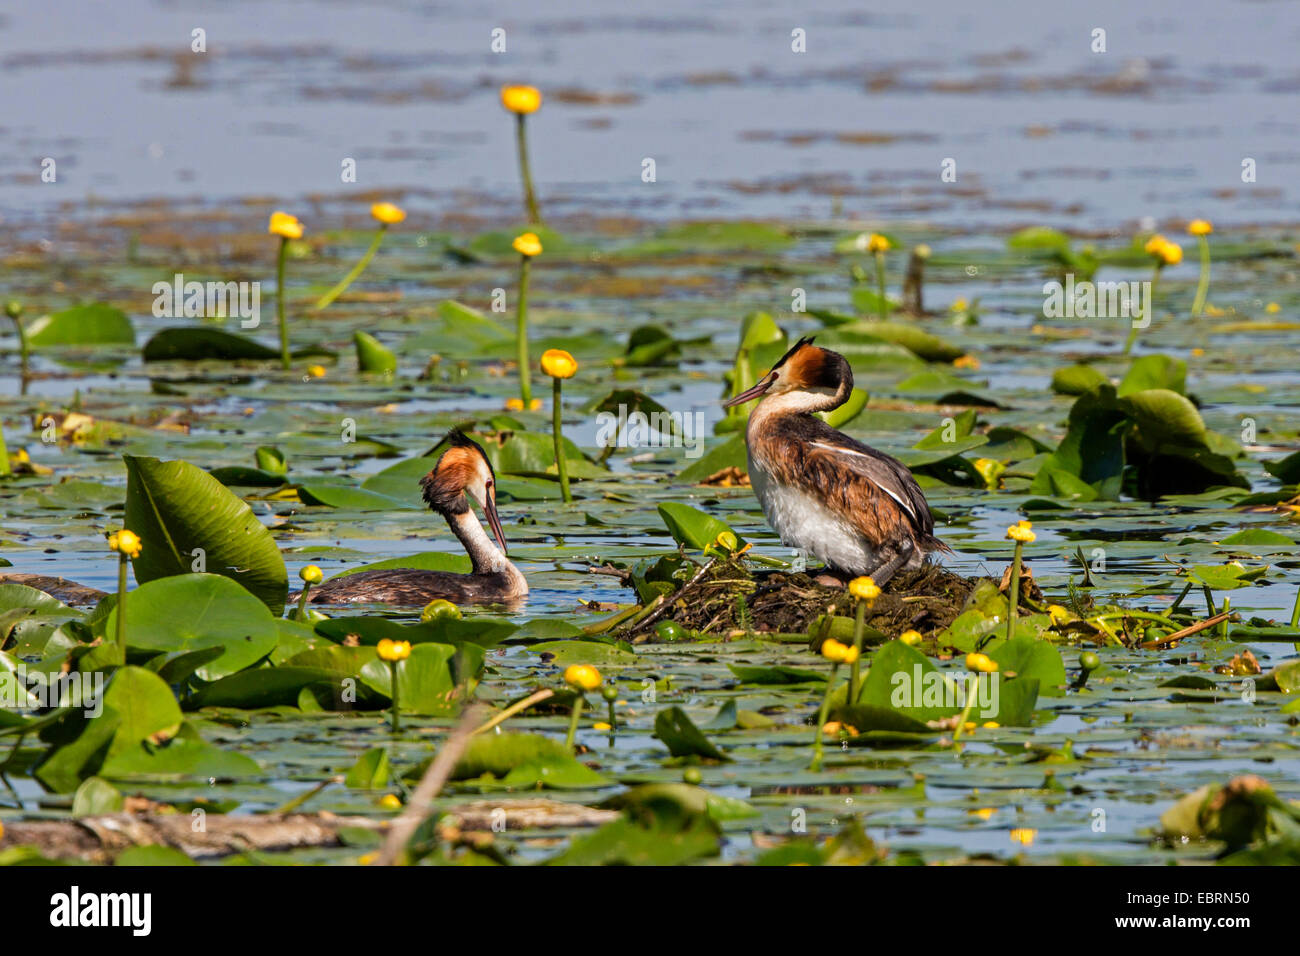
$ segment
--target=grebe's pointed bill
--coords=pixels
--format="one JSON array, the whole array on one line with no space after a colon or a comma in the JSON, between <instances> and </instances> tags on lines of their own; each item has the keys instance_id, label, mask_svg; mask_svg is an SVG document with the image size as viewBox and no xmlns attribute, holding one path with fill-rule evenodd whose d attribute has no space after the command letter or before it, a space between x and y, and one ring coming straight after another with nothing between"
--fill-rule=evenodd
<instances>
[{"instance_id":1,"label":"grebe's pointed bill","mask_svg":"<svg viewBox=\"0 0 1300 956\"><path fill-rule=\"evenodd\" d=\"M751 388L722 403L724 408L729 408L740 405L760 397L775 383L778 374L774 371L767 375Z\"/></svg>"},{"instance_id":2,"label":"grebe's pointed bill","mask_svg":"<svg viewBox=\"0 0 1300 956\"><path fill-rule=\"evenodd\" d=\"M775 384L779 377L780 371L796 352L807 346L811 346L814 341L814 336L806 336L799 339L773 366L771 370L749 389L724 402L722 407L729 408L746 403L762 396Z\"/></svg>"},{"instance_id":3,"label":"grebe's pointed bill","mask_svg":"<svg viewBox=\"0 0 1300 956\"><path fill-rule=\"evenodd\" d=\"M508 549L497 510L496 504L495 481L487 486L487 499L482 506L493 533L504 554L508 557Z\"/></svg>"}]
</instances>

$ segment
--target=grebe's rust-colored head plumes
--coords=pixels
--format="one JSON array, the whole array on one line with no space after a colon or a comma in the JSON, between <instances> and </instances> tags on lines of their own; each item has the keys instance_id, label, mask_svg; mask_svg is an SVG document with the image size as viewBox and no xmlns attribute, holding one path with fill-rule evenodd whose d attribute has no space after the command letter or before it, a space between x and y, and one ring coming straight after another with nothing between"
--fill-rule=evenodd
<instances>
[{"instance_id":1,"label":"grebe's rust-colored head plumes","mask_svg":"<svg viewBox=\"0 0 1300 956\"><path fill-rule=\"evenodd\" d=\"M469 511L469 498L482 509L503 553L508 552L496 505L496 482L494 470L481 446L458 430L452 430L444 439L449 447L420 483L424 499L432 509L450 520Z\"/></svg>"},{"instance_id":2,"label":"grebe's rust-colored head plumes","mask_svg":"<svg viewBox=\"0 0 1300 956\"><path fill-rule=\"evenodd\" d=\"M813 337L804 337L797 341L773 367L752 387L724 403L726 407L740 405L766 395L779 396L794 392L803 394L788 401L792 410L805 410L802 405L833 408L846 401L853 388L852 370L847 361L837 353L815 346Z\"/></svg>"}]
</instances>

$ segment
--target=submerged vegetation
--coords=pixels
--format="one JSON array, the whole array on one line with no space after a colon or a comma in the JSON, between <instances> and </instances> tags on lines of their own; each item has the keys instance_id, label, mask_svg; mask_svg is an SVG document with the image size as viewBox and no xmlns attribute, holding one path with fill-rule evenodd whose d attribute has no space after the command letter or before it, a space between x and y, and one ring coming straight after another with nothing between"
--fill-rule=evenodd
<instances>
[{"instance_id":1,"label":"submerged vegetation","mask_svg":"<svg viewBox=\"0 0 1300 956\"><path fill-rule=\"evenodd\" d=\"M340 282L368 235L343 231L310 238L293 215L273 213L278 349L228 309L152 317L139 291L182 258L141 219L141 243L52 268L9 251L13 322L0 475L6 516L0 618L0 862L252 859L265 852L307 862L550 863L905 863L937 861L1300 862L1295 756L1300 687L1295 515L1300 514L1300 433L1285 409L1300 400L1290 344L1295 308L1295 244L1287 234L1216 235L1215 302L1208 301L1209 223L1193 221L1203 272L1193 283L1178 245L1158 235L1074 248L1078 238L1037 226L990 241L900 222L886 235L852 223L616 222L543 228L529 170L524 122L542 103L533 87L507 87L501 101L515 116L527 226L470 233L377 202L378 231ZM744 431L752 403L722 410L807 333L851 363L857 387L825 420L892 453L918 477L953 555L889 579L837 582L775 540L751 494ZM419 488L455 426L482 446L531 596L525 606L323 609L307 597L329 578L384 567L467 573L471 564L423 508ZM1141 273L1155 267L1142 311L1094 319L1046 319L1043 279ZM136 815L149 850L67 838L59 823ZM195 226L186 258L213 272L230 265ZM174 833L165 818L199 812L214 819L209 840ZM552 384L549 409L531 394L532 354ZM1249 759L1262 774L1229 779Z\"/></svg>"}]
</instances>

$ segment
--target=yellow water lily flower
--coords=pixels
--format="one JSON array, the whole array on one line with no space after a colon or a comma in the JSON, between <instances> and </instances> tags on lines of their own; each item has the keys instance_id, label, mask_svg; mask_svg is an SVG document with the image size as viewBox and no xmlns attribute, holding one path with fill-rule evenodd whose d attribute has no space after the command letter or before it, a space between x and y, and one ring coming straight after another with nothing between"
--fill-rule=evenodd
<instances>
[{"instance_id":1,"label":"yellow water lily flower","mask_svg":"<svg viewBox=\"0 0 1300 956\"><path fill-rule=\"evenodd\" d=\"M142 543L139 537L130 530L124 529L109 537L109 545L110 549L132 559L136 558L140 555L142 548Z\"/></svg>"},{"instance_id":2,"label":"yellow water lily flower","mask_svg":"<svg viewBox=\"0 0 1300 956\"><path fill-rule=\"evenodd\" d=\"M590 665L575 665L568 666L564 673L564 680L571 686L584 691L591 691L601 686L602 678L597 668Z\"/></svg>"},{"instance_id":3,"label":"yellow water lily flower","mask_svg":"<svg viewBox=\"0 0 1300 956\"><path fill-rule=\"evenodd\" d=\"M406 217L406 212L394 204L387 202L373 204L370 211L373 218L385 225L391 225L401 223Z\"/></svg>"},{"instance_id":4,"label":"yellow water lily flower","mask_svg":"<svg viewBox=\"0 0 1300 956\"><path fill-rule=\"evenodd\" d=\"M1182 247L1162 235L1156 234L1144 245L1144 251L1156 258L1163 265L1169 266L1176 265L1182 261L1183 253Z\"/></svg>"},{"instance_id":5,"label":"yellow water lily flower","mask_svg":"<svg viewBox=\"0 0 1300 956\"><path fill-rule=\"evenodd\" d=\"M908 630L899 635L898 640L902 643L908 646L915 646L922 642L923 638L920 632L913 630Z\"/></svg>"},{"instance_id":6,"label":"yellow water lily flower","mask_svg":"<svg viewBox=\"0 0 1300 956\"><path fill-rule=\"evenodd\" d=\"M984 673L994 673L998 672L998 665L989 657L982 653L974 652L967 655L965 659L965 663L968 670Z\"/></svg>"},{"instance_id":7,"label":"yellow water lily flower","mask_svg":"<svg viewBox=\"0 0 1300 956\"><path fill-rule=\"evenodd\" d=\"M1030 530L1027 522L1018 523L1007 528L1006 537L1011 540L1022 543L1031 543L1036 540L1036 534Z\"/></svg>"},{"instance_id":8,"label":"yellow water lily flower","mask_svg":"<svg viewBox=\"0 0 1300 956\"><path fill-rule=\"evenodd\" d=\"M315 584L320 583L323 579L323 572L318 566L310 564L300 569L299 574L300 579L305 582L311 584Z\"/></svg>"},{"instance_id":9,"label":"yellow water lily flower","mask_svg":"<svg viewBox=\"0 0 1300 956\"><path fill-rule=\"evenodd\" d=\"M592 724L592 729L598 731L608 731L612 729L611 725L609 723L601 721L602 722L596 722Z\"/></svg>"},{"instance_id":10,"label":"yellow water lily flower","mask_svg":"<svg viewBox=\"0 0 1300 956\"><path fill-rule=\"evenodd\" d=\"M1210 221L1203 219L1195 219L1190 222L1187 227L1187 232L1192 235L1197 236L1204 236L1213 233L1213 227Z\"/></svg>"},{"instance_id":11,"label":"yellow water lily flower","mask_svg":"<svg viewBox=\"0 0 1300 956\"><path fill-rule=\"evenodd\" d=\"M541 357L540 363L543 372L555 378L567 379L573 377L578 369L578 363L569 352L559 349L548 349Z\"/></svg>"},{"instance_id":12,"label":"yellow water lily flower","mask_svg":"<svg viewBox=\"0 0 1300 956\"><path fill-rule=\"evenodd\" d=\"M1067 622L1071 616L1069 610L1060 605L1054 604L1048 606L1048 612L1053 624L1061 624Z\"/></svg>"},{"instance_id":13,"label":"yellow water lily flower","mask_svg":"<svg viewBox=\"0 0 1300 956\"><path fill-rule=\"evenodd\" d=\"M516 237L511 244L515 250L523 255L531 258L541 254L544 248L538 236L530 231Z\"/></svg>"},{"instance_id":14,"label":"yellow water lily flower","mask_svg":"<svg viewBox=\"0 0 1300 956\"><path fill-rule=\"evenodd\" d=\"M402 807L402 801L393 793L383 795L379 802L380 807L387 810L400 810Z\"/></svg>"},{"instance_id":15,"label":"yellow water lily flower","mask_svg":"<svg viewBox=\"0 0 1300 956\"><path fill-rule=\"evenodd\" d=\"M287 239L299 239L303 236L304 230L303 226L296 217L281 211L275 211L270 218L268 228L268 233Z\"/></svg>"},{"instance_id":16,"label":"yellow water lily flower","mask_svg":"<svg viewBox=\"0 0 1300 956\"><path fill-rule=\"evenodd\" d=\"M1269 314L1276 314L1281 311L1281 307L1279 303L1275 302L1270 302L1265 306L1265 311Z\"/></svg>"},{"instance_id":17,"label":"yellow water lily flower","mask_svg":"<svg viewBox=\"0 0 1300 956\"><path fill-rule=\"evenodd\" d=\"M886 236L876 233L871 233L868 237L866 243L866 251L872 253L885 252L892 248L892 243Z\"/></svg>"},{"instance_id":18,"label":"yellow water lily flower","mask_svg":"<svg viewBox=\"0 0 1300 956\"><path fill-rule=\"evenodd\" d=\"M380 640L377 646L378 655L380 659L390 663L394 663L407 659L411 652L411 645L409 641L398 641L385 638Z\"/></svg>"},{"instance_id":19,"label":"yellow water lily flower","mask_svg":"<svg viewBox=\"0 0 1300 956\"><path fill-rule=\"evenodd\" d=\"M307 372L308 376L314 378L322 378L328 373L324 366L317 364L308 367Z\"/></svg>"},{"instance_id":20,"label":"yellow water lily flower","mask_svg":"<svg viewBox=\"0 0 1300 956\"><path fill-rule=\"evenodd\" d=\"M870 576L861 576L849 581L848 590L851 596L859 600L873 602L881 595L882 591Z\"/></svg>"},{"instance_id":21,"label":"yellow water lily flower","mask_svg":"<svg viewBox=\"0 0 1300 956\"><path fill-rule=\"evenodd\" d=\"M506 85L501 88L500 95L503 106L510 112L525 115L537 112L542 102L542 94L536 87L525 85Z\"/></svg>"}]
</instances>

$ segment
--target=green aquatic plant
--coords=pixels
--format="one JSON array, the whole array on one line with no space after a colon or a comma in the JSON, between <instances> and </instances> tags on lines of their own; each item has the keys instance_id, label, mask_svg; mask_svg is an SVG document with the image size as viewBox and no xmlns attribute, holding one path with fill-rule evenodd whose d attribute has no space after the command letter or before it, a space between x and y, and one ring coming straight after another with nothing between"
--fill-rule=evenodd
<instances>
[{"instance_id":1,"label":"green aquatic plant","mask_svg":"<svg viewBox=\"0 0 1300 956\"><path fill-rule=\"evenodd\" d=\"M1132 323L1122 353L1127 356L1138 338L1139 327L1149 327L1154 315L1156 294L1163 268L1179 265L1184 255L1181 246L1158 234L1151 237L1143 247L1145 252L1153 258L1154 264L1149 294L1147 295L1146 308L1141 325L1136 322Z\"/></svg>"},{"instance_id":2,"label":"green aquatic plant","mask_svg":"<svg viewBox=\"0 0 1300 956\"><path fill-rule=\"evenodd\" d=\"M579 721L585 700L585 694L600 687L603 680L599 670L590 665L576 664L568 666L564 673L564 680L575 691L565 741L565 750L571 753Z\"/></svg>"},{"instance_id":3,"label":"green aquatic plant","mask_svg":"<svg viewBox=\"0 0 1300 956\"><path fill-rule=\"evenodd\" d=\"M535 233L527 232L516 237L512 244L519 256L518 302L516 308L516 336L517 358L519 372L521 409L526 410L532 406L532 396L530 382L531 363L529 356L527 313L529 280L531 260L542 253L543 247Z\"/></svg>"},{"instance_id":4,"label":"green aquatic plant","mask_svg":"<svg viewBox=\"0 0 1300 956\"><path fill-rule=\"evenodd\" d=\"M1196 237L1198 243L1200 258L1200 272L1196 291L1190 315L1194 319L1200 316L1204 309L1208 293L1210 278L1210 253L1208 237L1213 231L1213 227L1210 221L1202 219L1197 219L1190 222L1187 228L1188 233Z\"/></svg>"},{"instance_id":5,"label":"green aquatic plant","mask_svg":"<svg viewBox=\"0 0 1300 956\"><path fill-rule=\"evenodd\" d=\"M353 268L332 288L318 299L315 305L315 311L324 310L332 303L361 275L375 255L389 226L401 223L406 217L406 212L399 207L389 202L381 202L371 206L371 216L379 222L379 227L369 247Z\"/></svg>"},{"instance_id":6,"label":"green aquatic plant","mask_svg":"<svg viewBox=\"0 0 1300 956\"><path fill-rule=\"evenodd\" d=\"M549 349L541 356L540 365L543 372L551 377L553 383L552 406L552 428L556 463L563 499L566 504L573 502L569 481L567 459L564 447L562 420L562 381L576 375L578 364L571 354L561 349Z\"/></svg>"},{"instance_id":7,"label":"green aquatic plant","mask_svg":"<svg viewBox=\"0 0 1300 956\"><path fill-rule=\"evenodd\" d=\"M541 226L542 222L535 194L529 161L526 131L526 118L540 108L542 101L542 94L537 88L526 85L507 85L502 88L500 93L502 105L516 117L516 136L519 166L524 193L525 210L530 224Z\"/></svg>"},{"instance_id":8,"label":"green aquatic plant","mask_svg":"<svg viewBox=\"0 0 1300 956\"><path fill-rule=\"evenodd\" d=\"M276 296L281 362L283 370L291 369L291 360L289 338L285 306L285 267L289 241L301 239L305 229L297 218L281 211L276 211L271 216L268 227L268 232L279 237L276 272Z\"/></svg>"}]
</instances>

